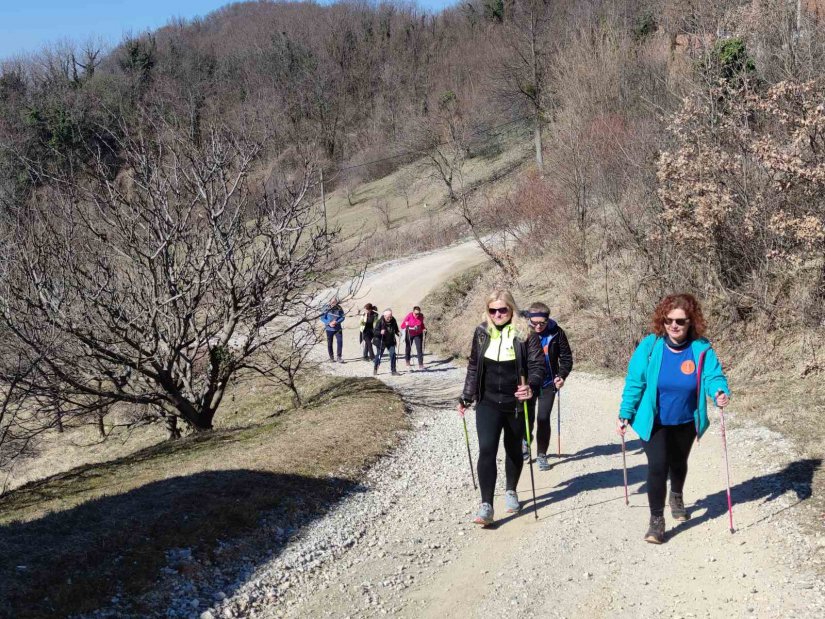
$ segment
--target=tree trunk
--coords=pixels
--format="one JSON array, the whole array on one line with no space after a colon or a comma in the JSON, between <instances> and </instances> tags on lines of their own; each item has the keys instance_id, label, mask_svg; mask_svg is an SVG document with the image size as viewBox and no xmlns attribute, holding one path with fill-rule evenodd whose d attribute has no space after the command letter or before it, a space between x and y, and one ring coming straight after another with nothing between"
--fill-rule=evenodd
<instances>
[{"instance_id":1,"label":"tree trunk","mask_svg":"<svg viewBox=\"0 0 825 619\"><path fill-rule=\"evenodd\" d=\"M181 433L178 427L178 417L170 415L165 418L165 422L167 430L169 434L168 440L177 440L181 438Z\"/></svg>"},{"instance_id":2,"label":"tree trunk","mask_svg":"<svg viewBox=\"0 0 825 619\"><path fill-rule=\"evenodd\" d=\"M543 151L540 116L537 110L535 117L534 136L536 162L540 173L543 173Z\"/></svg>"}]
</instances>

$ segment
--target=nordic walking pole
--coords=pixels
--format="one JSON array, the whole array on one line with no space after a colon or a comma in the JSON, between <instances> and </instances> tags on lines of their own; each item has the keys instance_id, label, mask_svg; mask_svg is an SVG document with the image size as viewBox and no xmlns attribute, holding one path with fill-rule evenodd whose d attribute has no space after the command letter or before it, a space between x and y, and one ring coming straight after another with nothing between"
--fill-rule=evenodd
<instances>
[{"instance_id":1,"label":"nordic walking pole","mask_svg":"<svg viewBox=\"0 0 825 619\"><path fill-rule=\"evenodd\" d=\"M721 407L717 406L717 410L720 416L721 424L721 431L723 447L724 459L726 474L726 487L729 518L729 529L731 533L734 533L734 529L732 509L732 502L730 488L730 480L729 465L726 438L726 431L723 410Z\"/></svg>"},{"instance_id":2,"label":"nordic walking pole","mask_svg":"<svg viewBox=\"0 0 825 619\"><path fill-rule=\"evenodd\" d=\"M626 505L629 505L628 490L628 482L626 460L625 434L621 433L622 456L623 460L624 489L625 495L625 501ZM623 429L626 429L627 425L626 420L623 424Z\"/></svg>"},{"instance_id":3,"label":"nordic walking pole","mask_svg":"<svg viewBox=\"0 0 825 619\"><path fill-rule=\"evenodd\" d=\"M527 402L526 399L523 403L526 435L528 445L528 449L530 472L532 492L534 504L534 513L535 519L538 519L538 509L535 488L533 467L531 441L531 435ZM519 379L522 386L527 384L527 379L523 376Z\"/></svg>"},{"instance_id":4,"label":"nordic walking pole","mask_svg":"<svg viewBox=\"0 0 825 619\"><path fill-rule=\"evenodd\" d=\"M556 395L558 402L557 427L557 457L560 458L561 456L560 433L561 419L561 404L560 389L556 389Z\"/></svg>"},{"instance_id":5,"label":"nordic walking pole","mask_svg":"<svg viewBox=\"0 0 825 619\"><path fill-rule=\"evenodd\" d=\"M477 485L476 482L473 468L473 464L470 447L469 441L469 437L467 427L466 420L462 415L462 420L463 424L465 439L467 450L469 463L474 489L477 489Z\"/></svg>"}]
</instances>

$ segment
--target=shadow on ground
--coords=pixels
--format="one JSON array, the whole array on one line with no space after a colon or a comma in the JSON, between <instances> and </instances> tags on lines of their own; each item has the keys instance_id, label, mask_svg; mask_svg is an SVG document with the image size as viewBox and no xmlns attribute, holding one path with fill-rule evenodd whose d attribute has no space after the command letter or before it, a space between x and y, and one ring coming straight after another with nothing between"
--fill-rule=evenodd
<instances>
[{"instance_id":1,"label":"shadow on ground","mask_svg":"<svg viewBox=\"0 0 825 619\"><path fill-rule=\"evenodd\" d=\"M737 504L758 501L765 503L774 501L788 492L793 492L796 496L796 501L754 522L742 523L742 528L748 528L766 520L811 498L813 494L812 484L814 476L821 466L823 460L819 458L796 460L777 472L755 477L735 485L731 489L734 516L735 518ZM669 531L669 536L674 536L711 519L726 516L728 509L726 488L721 490L695 502L690 509L692 516L687 522L681 523Z\"/></svg>"},{"instance_id":2,"label":"shadow on ground","mask_svg":"<svg viewBox=\"0 0 825 619\"><path fill-rule=\"evenodd\" d=\"M227 596L232 593L230 584L238 578L238 548L253 562L265 561L281 552L288 536L266 540L270 551L266 556L254 556L265 514L286 515L286 520L305 524L332 508L338 499L359 488L353 481L336 478L319 478L245 470L219 470L157 481L121 494L99 498L62 511L57 511L28 522L14 522L0 526L0 617L56 617L91 611L107 603L116 594L126 601L157 587L167 573L198 577L186 570L204 569L204 564L221 568ZM128 615L140 616L149 609L127 608ZM3 503L13 497L14 492L3 498Z\"/></svg>"},{"instance_id":3,"label":"shadow on ground","mask_svg":"<svg viewBox=\"0 0 825 619\"><path fill-rule=\"evenodd\" d=\"M796 460L777 472L751 478L732 487L731 492L735 512L735 504L756 501L771 502L789 492L795 492L797 500L792 505L784 507L758 521L742 525L746 527L753 526L776 514L796 506L812 496L813 478L823 462L820 458ZM496 521L495 528L502 525L517 517L528 515L532 517L537 507L540 517L549 517L581 509L581 505L547 513L540 510L586 492L612 488L621 489L624 484L622 467L607 470L592 472L562 481L548 492L542 493L539 487L535 505L531 500L523 502L524 508L520 514L512 515ZM725 515L727 511L727 494L724 488L697 501L689 508L693 516L689 521L680 524L669 531L671 537L706 521ZM605 444L584 449L566 458L559 463L596 456L612 455L622 452L619 444ZM628 468L628 485L634 485L646 481L647 465L638 465ZM586 507L623 499L622 495L584 506ZM634 494L645 494L646 488L643 483ZM637 447L635 440L627 444L628 451ZM526 464L521 475L530 475Z\"/></svg>"}]
</instances>

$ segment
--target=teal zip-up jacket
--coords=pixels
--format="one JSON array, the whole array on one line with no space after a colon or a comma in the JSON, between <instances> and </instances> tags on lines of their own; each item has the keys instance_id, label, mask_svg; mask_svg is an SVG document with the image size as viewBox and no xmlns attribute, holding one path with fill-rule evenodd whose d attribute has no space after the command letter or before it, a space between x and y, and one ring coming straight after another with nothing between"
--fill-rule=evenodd
<instances>
[{"instance_id":1,"label":"teal zip-up jacket","mask_svg":"<svg viewBox=\"0 0 825 619\"><path fill-rule=\"evenodd\" d=\"M647 442L650 438L656 413L657 399L657 388L665 343L663 338L651 333L640 342L630 360L623 390L619 418L629 420L631 426L641 439ZM717 357L708 340L701 337L690 344L697 368L701 367L701 377L698 398L698 407L694 414L698 436L702 436L709 426L707 407L707 397L713 398L720 391L730 396L728 384ZM704 352L704 357L701 364L699 362Z\"/></svg>"}]
</instances>

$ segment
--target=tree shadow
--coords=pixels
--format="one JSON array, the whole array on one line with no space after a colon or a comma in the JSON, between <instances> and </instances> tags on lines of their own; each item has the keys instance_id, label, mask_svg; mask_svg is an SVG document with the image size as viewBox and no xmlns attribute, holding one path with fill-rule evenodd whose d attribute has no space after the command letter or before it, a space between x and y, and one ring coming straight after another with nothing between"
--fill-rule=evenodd
<instances>
[{"instance_id":1,"label":"tree shadow","mask_svg":"<svg viewBox=\"0 0 825 619\"><path fill-rule=\"evenodd\" d=\"M740 528L749 528L766 520L811 498L813 491L813 478L822 465L822 458L811 458L798 460L789 464L777 472L755 477L735 485L731 489L734 517L736 513L736 505L760 500L765 503L774 501L788 492L794 492L797 500L793 503ZM690 508L691 519L674 527L668 532L669 536L677 535L709 520L724 516L728 510L726 489L722 489L699 500ZM696 514L704 509L700 515Z\"/></svg>"},{"instance_id":2,"label":"tree shadow","mask_svg":"<svg viewBox=\"0 0 825 619\"><path fill-rule=\"evenodd\" d=\"M242 581L250 563L261 563L279 554L295 531L330 510L342 497L362 489L355 481L339 478L323 478L245 470L217 470L157 481L120 494L98 498L64 510L52 512L30 521L11 522L0 526L0 617L55 617L90 612L107 604L116 593L128 607L128 614L141 616L158 610L133 606L135 598L151 589L156 602L167 607L175 601L168 580L184 576L193 583L192 598L211 599L198 594L199 574L230 596L235 582ZM12 491L3 501L14 497Z\"/></svg>"}]
</instances>

